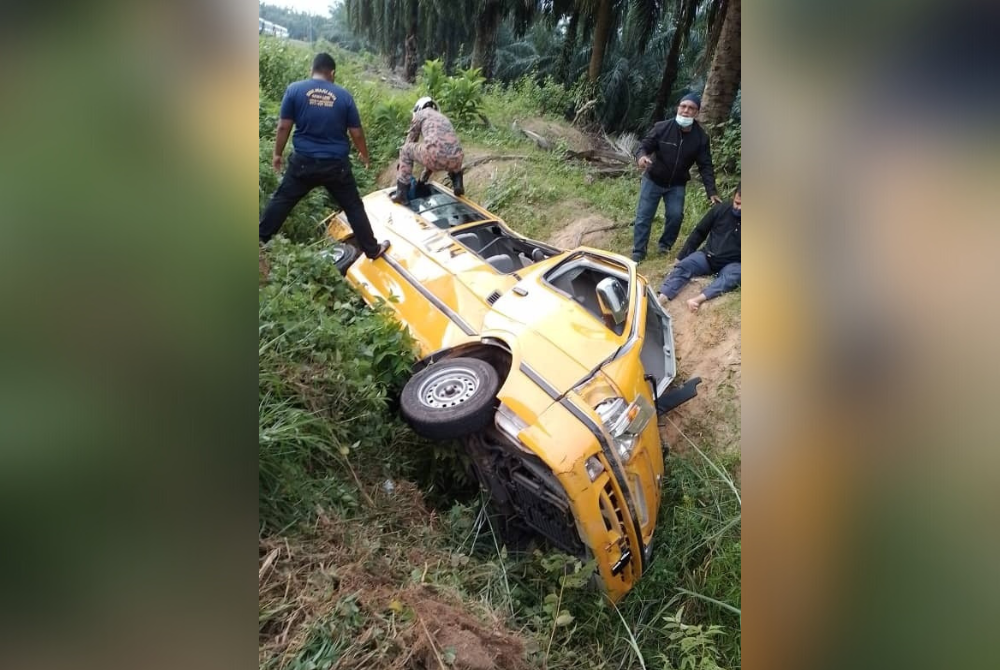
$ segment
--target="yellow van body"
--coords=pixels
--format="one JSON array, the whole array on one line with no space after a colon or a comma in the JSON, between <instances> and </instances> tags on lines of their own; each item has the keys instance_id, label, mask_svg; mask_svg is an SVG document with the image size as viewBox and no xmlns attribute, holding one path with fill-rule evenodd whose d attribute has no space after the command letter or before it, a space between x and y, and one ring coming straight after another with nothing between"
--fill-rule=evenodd
<instances>
[{"instance_id":1,"label":"yellow van body","mask_svg":"<svg viewBox=\"0 0 1000 670\"><path fill-rule=\"evenodd\" d=\"M391 188L371 193L363 199L376 238L392 242L385 255L373 261L361 255L345 271L346 278L370 304L383 302L416 339L423 357L420 368L457 355L502 354L503 377L497 394L495 425L467 444L494 455L480 466L494 482L482 484L559 548L596 560L602 584L613 602L629 591L650 563L665 460L654 407L676 374L671 321L631 259L591 247L563 250L519 236L497 217L465 198L456 197L440 183L428 185L429 196L404 206L390 200ZM624 301L617 324L591 289L605 280L604 286L617 283ZM353 235L342 212L325 221L330 238L348 244Z\"/></svg>"}]
</instances>

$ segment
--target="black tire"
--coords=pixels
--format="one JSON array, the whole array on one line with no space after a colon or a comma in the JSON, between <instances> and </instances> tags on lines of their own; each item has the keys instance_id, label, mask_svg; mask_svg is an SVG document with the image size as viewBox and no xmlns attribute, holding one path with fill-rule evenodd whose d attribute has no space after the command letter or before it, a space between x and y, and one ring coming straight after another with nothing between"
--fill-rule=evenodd
<instances>
[{"instance_id":1,"label":"black tire","mask_svg":"<svg viewBox=\"0 0 1000 670\"><path fill-rule=\"evenodd\" d=\"M345 243L334 243L327 253L328 253L339 271L342 275L346 275L347 271L354 262L359 257L360 252L355 246Z\"/></svg>"},{"instance_id":2,"label":"black tire","mask_svg":"<svg viewBox=\"0 0 1000 670\"><path fill-rule=\"evenodd\" d=\"M446 440L460 438L480 431L492 422L495 412L494 404L499 385L499 374L490 364L476 358L456 357L432 364L410 378L403 389L400 399L400 409L403 417L418 435L437 440Z\"/></svg>"}]
</instances>

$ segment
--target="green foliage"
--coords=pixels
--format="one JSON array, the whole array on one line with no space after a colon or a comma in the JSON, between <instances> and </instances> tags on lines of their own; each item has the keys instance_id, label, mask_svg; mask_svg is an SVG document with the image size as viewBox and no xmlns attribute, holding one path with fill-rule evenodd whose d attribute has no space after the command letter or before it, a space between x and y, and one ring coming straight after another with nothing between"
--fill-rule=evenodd
<instances>
[{"instance_id":1,"label":"green foliage","mask_svg":"<svg viewBox=\"0 0 1000 670\"><path fill-rule=\"evenodd\" d=\"M662 629L665 636L670 643L667 647L667 652L660 655L664 670L723 670L718 663L721 659L716 648L716 638L725 634L721 626L711 625L705 626L701 625L685 624L682 620L684 607L681 607L676 614L662 617Z\"/></svg>"},{"instance_id":2,"label":"green foliage","mask_svg":"<svg viewBox=\"0 0 1000 670\"><path fill-rule=\"evenodd\" d=\"M259 101L259 138L274 141L278 119L278 109L276 104L262 98Z\"/></svg>"},{"instance_id":3,"label":"green foliage","mask_svg":"<svg viewBox=\"0 0 1000 670\"><path fill-rule=\"evenodd\" d=\"M724 197L728 197L730 192L739 181L741 174L741 122L736 119L711 128L713 159L713 163L716 170L721 176L720 191ZM722 191L723 183L732 188Z\"/></svg>"},{"instance_id":4,"label":"green foliage","mask_svg":"<svg viewBox=\"0 0 1000 670\"><path fill-rule=\"evenodd\" d=\"M477 120L482 111L483 97L485 80L482 76L479 68L471 68L459 71L459 76L450 78L443 84L440 103L443 111L457 124L467 124Z\"/></svg>"},{"instance_id":5,"label":"green foliage","mask_svg":"<svg viewBox=\"0 0 1000 670\"><path fill-rule=\"evenodd\" d=\"M498 94L522 99L528 102L528 106L531 111L537 114L563 116L567 110L575 108L584 102L582 94L585 84L583 80L578 81L574 86L568 88L557 82L552 75L548 75L540 83L535 77L525 76L513 82Z\"/></svg>"},{"instance_id":6,"label":"green foliage","mask_svg":"<svg viewBox=\"0 0 1000 670\"><path fill-rule=\"evenodd\" d=\"M384 138L393 138L396 145L401 141L409 126L410 116L410 111L402 100L390 100L377 103L370 114L366 123L371 130L372 135L378 143Z\"/></svg>"},{"instance_id":7,"label":"green foliage","mask_svg":"<svg viewBox=\"0 0 1000 670\"><path fill-rule=\"evenodd\" d=\"M259 41L259 85L264 97L270 100L280 102L286 88L290 83L308 77L311 65L311 60L308 52L300 48L290 45L285 41L262 37Z\"/></svg>"},{"instance_id":8,"label":"green foliage","mask_svg":"<svg viewBox=\"0 0 1000 670\"><path fill-rule=\"evenodd\" d=\"M267 249L270 271L259 292L259 508L261 526L272 530L311 512L318 500L350 507L357 502L349 477L344 476L352 460L379 462L389 448L407 433L388 405L389 398L398 392L408 375L414 359L412 342L393 320L368 308L342 278L320 246L301 247L276 238Z\"/></svg>"},{"instance_id":9,"label":"green foliage","mask_svg":"<svg viewBox=\"0 0 1000 670\"><path fill-rule=\"evenodd\" d=\"M437 99L441 97L444 85L448 78L443 62L439 59L427 60L421 68L420 75L418 83L426 93L432 98Z\"/></svg>"}]
</instances>

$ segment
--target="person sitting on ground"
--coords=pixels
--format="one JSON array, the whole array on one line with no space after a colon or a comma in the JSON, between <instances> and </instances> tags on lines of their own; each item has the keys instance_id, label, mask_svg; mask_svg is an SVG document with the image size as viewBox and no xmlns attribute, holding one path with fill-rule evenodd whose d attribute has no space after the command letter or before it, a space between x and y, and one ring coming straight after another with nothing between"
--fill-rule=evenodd
<instances>
[{"instance_id":1,"label":"person sitting on ground","mask_svg":"<svg viewBox=\"0 0 1000 670\"><path fill-rule=\"evenodd\" d=\"M425 171L421 181L426 181L433 172L441 170L448 172L455 195L460 196L464 194L463 171L464 154L458 137L450 120L438 110L438 106L432 98L424 96L418 100L413 109L413 115L406 140L400 151L397 169L397 188L392 200L400 204L406 204L408 200L408 193L414 160L424 166Z\"/></svg>"},{"instance_id":2,"label":"person sitting on ground","mask_svg":"<svg viewBox=\"0 0 1000 670\"><path fill-rule=\"evenodd\" d=\"M672 301L694 276L702 276L718 273L717 278L697 296L687 301L688 308L696 312L702 303L741 286L741 195L739 185L732 201L715 205L702 219L689 236L678 256L679 261L665 278L660 289L660 295ZM697 249L706 241L703 252Z\"/></svg>"}]
</instances>

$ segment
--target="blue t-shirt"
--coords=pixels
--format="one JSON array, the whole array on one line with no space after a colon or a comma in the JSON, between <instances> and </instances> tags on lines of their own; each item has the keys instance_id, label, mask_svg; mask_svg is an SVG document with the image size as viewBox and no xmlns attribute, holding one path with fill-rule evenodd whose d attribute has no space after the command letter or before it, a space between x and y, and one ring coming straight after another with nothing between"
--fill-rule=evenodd
<instances>
[{"instance_id":1,"label":"blue t-shirt","mask_svg":"<svg viewBox=\"0 0 1000 670\"><path fill-rule=\"evenodd\" d=\"M314 158L346 158L350 151L347 129L361 127L360 117L353 98L347 90L340 86L322 79L309 79L290 84L286 90L280 109L280 118L294 121L295 130L292 140L294 153Z\"/></svg>"}]
</instances>

